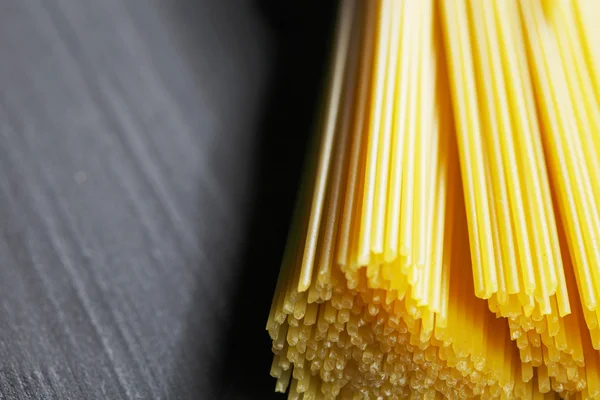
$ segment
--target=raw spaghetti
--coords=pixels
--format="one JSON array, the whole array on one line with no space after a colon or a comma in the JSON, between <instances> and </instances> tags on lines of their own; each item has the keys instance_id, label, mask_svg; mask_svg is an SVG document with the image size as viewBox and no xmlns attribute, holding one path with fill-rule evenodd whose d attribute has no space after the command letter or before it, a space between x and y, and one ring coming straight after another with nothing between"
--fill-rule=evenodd
<instances>
[{"instance_id":1,"label":"raw spaghetti","mask_svg":"<svg viewBox=\"0 0 600 400\"><path fill-rule=\"evenodd\" d=\"M600 398L600 27L600 3L594 0L381 0L373 1L343 0L340 5L322 121L309 157L267 326L275 354L271 370L278 392L288 392L289 399L464 398L539 399L544 398Z\"/></svg>"}]
</instances>

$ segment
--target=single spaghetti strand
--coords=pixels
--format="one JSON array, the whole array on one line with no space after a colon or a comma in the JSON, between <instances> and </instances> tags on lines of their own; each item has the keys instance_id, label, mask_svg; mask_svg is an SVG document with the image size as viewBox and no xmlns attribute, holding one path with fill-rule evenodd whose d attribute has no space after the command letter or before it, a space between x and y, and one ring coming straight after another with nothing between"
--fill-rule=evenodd
<instances>
[{"instance_id":1,"label":"single spaghetti strand","mask_svg":"<svg viewBox=\"0 0 600 400\"><path fill-rule=\"evenodd\" d=\"M418 158L415 173L415 185L413 189L415 200L415 220L413 234L416 239L415 244L415 252L413 263L418 267L423 267L426 261L427 247L427 213L433 212L427 205L428 192L427 188L429 163L434 162L429 156L430 144L432 133L432 125L434 105L434 86L436 75L435 54L432 54L433 45L432 41L433 29L433 0L422 0L418 2L421 7L421 15L420 22L422 34L421 50L419 63L421 70L419 82L419 98L418 120L415 150Z\"/></svg>"},{"instance_id":2,"label":"single spaghetti strand","mask_svg":"<svg viewBox=\"0 0 600 400\"><path fill-rule=\"evenodd\" d=\"M420 273L419 285L417 289L418 297L421 306L427 306L430 312L433 306L433 302L430 290L432 280L433 282L432 270L434 266L434 251L436 245L442 246L442 243L434 243L434 221L438 219L443 221L443 211L445 204L436 201L436 187L440 188L438 196L444 196L443 189L439 184L439 178L442 168L441 163L445 161L441 156L442 151L441 146L438 115L434 114L431 128L430 148L428 151L431 160L427 166L428 170L426 176L427 192L426 201L420 206L428 211L425 213L426 219L426 242L422 245L425 250L427 250ZM434 53L430 57L435 58Z\"/></svg>"},{"instance_id":3,"label":"single spaghetti strand","mask_svg":"<svg viewBox=\"0 0 600 400\"><path fill-rule=\"evenodd\" d=\"M436 253L433 258L434 265L430 291L433 295L432 306L432 311L440 313L440 323L445 327L447 323L447 300L448 292L447 288L451 254L451 241L454 231L455 209L456 197L461 192L455 187L460 185L460 179L457 179L457 152L454 131L454 125L448 79L445 73L438 74L439 83L436 88L439 100L436 108L439 132L441 142L440 147L440 162L437 192L439 210L445 203L445 208L438 214L435 229ZM438 50L439 62L442 66L446 56L440 43ZM441 43L441 28L439 24L439 19L435 19L438 23L436 27L436 42Z\"/></svg>"},{"instance_id":4,"label":"single spaghetti strand","mask_svg":"<svg viewBox=\"0 0 600 400\"><path fill-rule=\"evenodd\" d=\"M415 164L415 151L417 131L418 111L417 105L419 100L418 82L421 71L418 67L419 54L423 50L421 44L422 35L418 23L415 28L416 32L411 43L411 52L409 56L411 76L409 80L409 90L407 140L405 148L403 173L402 182L402 196L400 220L400 249L401 255L407 257L407 265L412 266L414 262L413 255L414 246L413 241L414 194ZM419 2L407 1L407 5L411 5L404 10L410 18L415 18L416 22L420 13ZM409 283L414 284L417 278L414 275L415 269L409 279Z\"/></svg>"},{"instance_id":5,"label":"single spaghetti strand","mask_svg":"<svg viewBox=\"0 0 600 400\"><path fill-rule=\"evenodd\" d=\"M428 187L435 186L436 170L438 159L437 137L432 137L437 134L432 125L434 106L433 94L436 70L436 63L435 54L432 54L432 37L433 31L431 1L427 0L421 3L421 10L419 23L423 42L420 63L422 67L419 84L419 116L420 123L417 131L416 150L417 154L415 174L415 182L416 186L413 190L415 208L414 215L413 235L416 239L413 251L413 267L417 277L416 285L413 286L412 297L420 307L429 306L427 297L430 268L431 264L427 264L428 235L431 231L435 210L435 199L428 197ZM431 156L431 161L427 164L427 159ZM427 310L426 315L432 315Z\"/></svg>"},{"instance_id":6,"label":"single spaghetti strand","mask_svg":"<svg viewBox=\"0 0 600 400\"><path fill-rule=\"evenodd\" d=\"M448 182L452 185L452 168L456 163L453 156L454 146L453 127L451 117L451 107L449 98L447 76L443 68L445 59L439 13L434 1L432 13L433 22L432 41L432 55L435 59L436 71L434 86L434 96L436 100L434 108L434 136L437 140L438 154L433 158L439 161L434 168L436 180L433 187L429 189L429 196L433 197L435 210L431 228L430 248L428 252L430 268L426 291L429 299L429 311L436 314L436 326L439 321L439 315L442 311L443 303L442 296L447 295L443 292L444 256L445 237L451 235L453 219L448 218L448 210L453 207L454 201L451 190L448 186ZM437 143L432 141L433 146Z\"/></svg>"}]
</instances>

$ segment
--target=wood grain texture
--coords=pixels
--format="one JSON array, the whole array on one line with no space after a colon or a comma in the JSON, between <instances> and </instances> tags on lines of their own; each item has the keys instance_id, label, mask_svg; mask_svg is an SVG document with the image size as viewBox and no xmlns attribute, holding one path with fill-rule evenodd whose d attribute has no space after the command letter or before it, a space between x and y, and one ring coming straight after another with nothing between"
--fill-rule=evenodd
<instances>
[{"instance_id":1,"label":"wood grain texture","mask_svg":"<svg viewBox=\"0 0 600 400\"><path fill-rule=\"evenodd\" d=\"M321 74L331 11L319 6L292 8L265 1L214 0L7 0L0 3L0 399L170 399L269 398L275 384L268 375L270 346L264 327L276 278Z\"/></svg>"}]
</instances>

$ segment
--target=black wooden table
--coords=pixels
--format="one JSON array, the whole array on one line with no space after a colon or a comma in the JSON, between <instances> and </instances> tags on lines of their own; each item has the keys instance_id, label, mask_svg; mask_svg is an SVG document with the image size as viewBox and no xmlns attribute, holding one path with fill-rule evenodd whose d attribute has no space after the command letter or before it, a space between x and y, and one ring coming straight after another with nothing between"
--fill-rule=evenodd
<instances>
[{"instance_id":1,"label":"black wooden table","mask_svg":"<svg viewBox=\"0 0 600 400\"><path fill-rule=\"evenodd\" d=\"M264 327L278 269L323 69L333 2L300 2L224 0L2 0L0 8L0 399L167 399L270 398L275 383L269 376L270 343Z\"/></svg>"}]
</instances>

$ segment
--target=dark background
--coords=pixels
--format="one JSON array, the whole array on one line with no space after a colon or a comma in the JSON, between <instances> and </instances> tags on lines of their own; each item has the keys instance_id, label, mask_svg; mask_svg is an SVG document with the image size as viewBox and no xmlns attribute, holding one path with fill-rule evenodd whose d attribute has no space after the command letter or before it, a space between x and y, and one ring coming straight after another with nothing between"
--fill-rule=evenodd
<instances>
[{"instance_id":1,"label":"dark background","mask_svg":"<svg viewBox=\"0 0 600 400\"><path fill-rule=\"evenodd\" d=\"M269 377L270 341L264 329L306 148L322 83L335 5L334 1L174 0L2 0L0 8L0 399L147 399L284 398L272 394L275 382Z\"/></svg>"}]
</instances>

